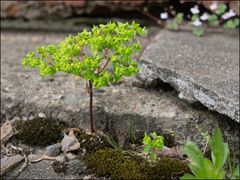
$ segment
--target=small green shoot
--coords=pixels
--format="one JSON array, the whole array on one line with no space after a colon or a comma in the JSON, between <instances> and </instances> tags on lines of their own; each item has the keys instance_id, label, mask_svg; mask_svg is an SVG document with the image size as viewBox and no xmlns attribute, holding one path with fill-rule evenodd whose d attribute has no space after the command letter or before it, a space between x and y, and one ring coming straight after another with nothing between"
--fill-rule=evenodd
<instances>
[{"instance_id":1,"label":"small green shoot","mask_svg":"<svg viewBox=\"0 0 240 180\"><path fill-rule=\"evenodd\" d=\"M106 133L101 133L101 134L112 147L117 150L121 152L125 151L119 146L119 145L113 138L112 136Z\"/></svg>"},{"instance_id":2,"label":"small green shoot","mask_svg":"<svg viewBox=\"0 0 240 180\"><path fill-rule=\"evenodd\" d=\"M149 135L146 132L143 139L144 148L144 152L146 152L148 157L148 154L153 161L157 160L157 152L161 150L162 150L162 149L164 145L164 140L163 136L159 135L159 136L155 133L157 132L154 132Z\"/></svg>"}]
</instances>

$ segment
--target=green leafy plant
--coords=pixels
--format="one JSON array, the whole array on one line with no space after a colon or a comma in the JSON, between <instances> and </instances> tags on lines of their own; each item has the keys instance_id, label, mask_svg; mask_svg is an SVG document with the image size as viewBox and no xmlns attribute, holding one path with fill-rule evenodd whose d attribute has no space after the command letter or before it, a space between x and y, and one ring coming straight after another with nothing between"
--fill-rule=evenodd
<instances>
[{"instance_id":1,"label":"green leafy plant","mask_svg":"<svg viewBox=\"0 0 240 180\"><path fill-rule=\"evenodd\" d=\"M167 28L173 30L178 30L179 29L179 25L182 23L183 19L183 13L178 13L172 23L167 24Z\"/></svg>"},{"instance_id":2,"label":"green leafy plant","mask_svg":"<svg viewBox=\"0 0 240 180\"><path fill-rule=\"evenodd\" d=\"M143 139L144 148L144 152L146 152L148 157L148 154L152 160L156 160L157 158L157 151L159 151L163 148L164 144L164 140L163 136L159 135L159 136L155 133L157 132L154 132L149 135L146 132Z\"/></svg>"},{"instance_id":3,"label":"green leafy plant","mask_svg":"<svg viewBox=\"0 0 240 180\"><path fill-rule=\"evenodd\" d=\"M204 35L204 29L200 27L194 27L192 31L192 32L194 35L199 37Z\"/></svg>"},{"instance_id":4,"label":"green leafy plant","mask_svg":"<svg viewBox=\"0 0 240 180\"><path fill-rule=\"evenodd\" d=\"M223 14L226 10L227 8L226 4L222 3L220 3L216 11L216 14L219 15Z\"/></svg>"},{"instance_id":5,"label":"green leafy plant","mask_svg":"<svg viewBox=\"0 0 240 180\"><path fill-rule=\"evenodd\" d=\"M229 151L227 143L224 143L223 140L219 127L214 132L214 133L210 141L211 157L212 161L205 157L201 151L197 146L197 145L191 142L187 142L185 146L184 147L184 151L188 156L191 160L191 161L188 165L191 170L193 174L193 175L189 174L185 174L181 179L224 179L226 174L226 172L223 168L225 162L229 153ZM238 171L234 169L232 176L239 176Z\"/></svg>"},{"instance_id":6,"label":"green leafy plant","mask_svg":"<svg viewBox=\"0 0 240 180\"><path fill-rule=\"evenodd\" d=\"M214 26L218 26L219 24L218 18L217 15L213 14L214 15L210 15L208 19L208 21L209 25Z\"/></svg>"},{"instance_id":7,"label":"green leafy plant","mask_svg":"<svg viewBox=\"0 0 240 180\"><path fill-rule=\"evenodd\" d=\"M239 19L232 19L230 20L229 20L225 23L224 23L223 27L227 29L233 29L239 26Z\"/></svg>"},{"instance_id":8,"label":"green leafy plant","mask_svg":"<svg viewBox=\"0 0 240 180\"><path fill-rule=\"evenodd\" d=\"M70 35L61 42L55 45L49 44L51 45L44 46L37 48L37 52L30 51L23 60L22 64L29 67L30 69L35 68L39 70L41 76L52 75L52 76L58 72L62 72L76 75L81 77L87 81L87 87L90 97L90 117L89 119L91 132L94 132L92 105L93 93L93 87L99 88L121 80L122 77L137 74L138 70L137 62L132 59L132 55L136 52L141 50L141 43L136 39L137 35L144 35L146 32L145 28L140 27L140 25L134 22L130 24L121 22L115 23L111 22L105 25L94 26L91 31L83 30L83 32L79 33L75 36ZM109 70L109 65L112 68Z\"/></svg>"},{"instance_id":9,"label":"green leafy plant","mask_svg":"<svg viewBox=\"0 0 240 180\"><path fill-rule=\"evenodd\" d=\"M236 156L234 151L230 151L230 152L226 161L225 167L226 173L226 178L229 179L240 179L239 167L240 169L239 165L236 164Z\"/></svg>"},{"instance_id":10,"label":"green leafy plant","mask_svg":"<svg viewBox=\"0 0 240 180\"><path fill-rule=\"evenodd\" d=\"M217 9L213 9L211 13L205 12L202 14L199 9L198 5L196 5L189 10L194 14L190 17L190 21L189 24L192 28L192 34L199 37L203 36L205 32L205 29L204 24L209 25L213 27L216 27L220 25L227 29L233 29L239 27L239 18L233 18L235 19L231 18L237 15L236 14L231 8L228 12L226 12L228 8L227 7L226 3L220 3L218 4ZM178 13L175 17L173 21L169 22L166 27L171 30L178 30L183 21L183 13Z\"/></svg>"}]
</instances>

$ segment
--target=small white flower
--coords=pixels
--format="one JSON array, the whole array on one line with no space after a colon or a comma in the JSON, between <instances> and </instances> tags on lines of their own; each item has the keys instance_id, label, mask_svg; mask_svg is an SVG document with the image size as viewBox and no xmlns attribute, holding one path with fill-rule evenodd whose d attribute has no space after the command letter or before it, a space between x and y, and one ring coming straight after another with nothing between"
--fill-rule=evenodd
<instances>
[{"instance_id":1,"label":"small white flower","mask_svg":"<svg viewBox=\"0 0 240 180\"><path fill-rule=\"evenodd\" d=\"M202 22L197 18L192 24L197 27L201 26L202 24Z\"/></svg>"},{"instance_id":2,"label":"small white flower","mask_svg":"<svg viewBox=\"0 0 240 180\"><path fill-rule=\"evenodd\" d=\"M189 10L193 13L191 14L199 14L200 10L199 12L199 8L196 4L194 7Z\"/></svg>"},{"instance_id":3,"label":"small white flower","mask_svg":"<svg viewBox=\"0 0 240 180\"><path fill-rule=\"evenodd\" d=\"M210 9L214 11L215 10L218 8L218 4L215 0L210 6Z\"/></svg>"},{"instance_id":4,"label":"small white flower","mask_svg":"<svg viewBox=\"0 0 240 180\"><path fill-rule=\"evenodd\" d=\"M168 19L168 13L166 12L162 12L164 13L160 13L160 18L163 19Z\"/></svg>"},{"instance_id":5,"label":"small white flower","mask_svg":"<svg viewBox=\"0 0 240 180\"><path fill-rule=\"evenodd\" d=\"M205 13L201 16L200 15L200 20L205 21L207 20L209 16L207 15L209 14Z\"/></svg>"},{"instance_id":6,"label":"small white flower","mask_svg":"<svg viewBox=\"0 0 240 180\"><path fill-rule=\"evenodd\" d=\"M237 14L231 9L230 11L225 13L221 16L222 18L222 19L226 20L230 18L235 16Z\"/></svg>"}]
</instances>

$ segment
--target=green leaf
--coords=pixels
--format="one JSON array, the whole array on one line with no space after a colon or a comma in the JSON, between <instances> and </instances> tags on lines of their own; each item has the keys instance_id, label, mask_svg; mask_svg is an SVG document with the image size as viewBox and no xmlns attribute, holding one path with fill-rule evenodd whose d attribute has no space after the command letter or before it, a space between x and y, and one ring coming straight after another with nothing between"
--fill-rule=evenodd
<instances>
[{"instance_id":1,"label":"green leaf","mask_svg":"<svg viewBox=\"0 0 240 180\"><path fill-rule=\"evenodd\" d=\"M223 14L227 8L227 7L224 3L220 3L222 4L219 4L217 11L216 9L216 14L219 15Z\"/></svg>"},{"instance_id":2,"label":"green leaf","mask_svg":"<svg viewBox=\"0 0 240 180\"><path fill-rule=\"evenodd\" d=\"M229 29L233 29L239 26L239 19L235 19L233 20L229 20L225 23L224 23L223 27Z\"/></svg>"},{"instance_id":3,"label":"green leaf","mask_svg":"<svg viewBox=\"0 0 240 180\"><path fill-rule=\"evenodd\" d=\"M200 17L197 15L193 15L191 18L191 20L192 22L198 19Z\"/></svg>"},{"instance_id":4,"label":"green leaf","mask_svg":"<svg viewBox=\"0 0 240 180\"><path fill-rule=\"evenodd\" d=\"M149 135L146 133L144 134L143 143L145 145L147 145L151 143L151 139Z\"/></svg>"},{"instance_id":5,"label":"green leaf","mask_svg":"<svg viewBox=\"0 0 240 180\"><path fill-rule=\"evenodd\" d=\"M181 180L190 179L190 180L199 179L194 176L190 174L186 173L186 174L183 175L185 176L180 177Z\"/></svg>"},{"instance_id":6,"label":"green leaf","mask_svg":"<svg viewBox=\"0 0 240 180\"><path fill-rule=\"evenodd\" d=\"M208 21L211 26L215 26L219 25L218 17L215 15L210 15L208 19Z\"/></svg>"},{"instance_id":7,"label":"green leaf","mask_svg":"<svg viewBox=\"0 0 240 180\"><path fill-rule=\"evenodd\" d=\"M144 149L143 151L149 153L151 148L151 146L150 145L146 145L145 144Z\"/></svg>"},{"instance_id":8,"label":"green leaf","mask_svg":"<svg viewBox=\"0 0 240 180\"><path fill-rule=\"evenodd\" d=\"M184 151L193 162L197 167L202 167L202 164L204 160L204 157L200 149L195 144L191 142L187 142L184 147Z\"/></svg>"},{"instance_id":9,"label":"green leaf","mask_svg":"<svg viewBox=\"0 0 240 180\"><path fill-rule=\"evenodd\" d=\"M228 145L225 143L223 143L223 140L220 129L218 127L214 132L213 136L210 142L210 145L213 164L216 169L219 170L222 168L225 162L229 152Z\"/></svg>"},{"instance_id":10,"label":"green leaf","mask_svg":"<svg viewBox=\"0 0 240 180\"><path fill-rule=\"evenodd\" d=\"M240 174L239 170L240 168L239 163L234 170L232 175L231 178L232 179L240 179Z\"/></svg>"},{"instance_id":11,"label":"green leaf","mask_svg":"<svg viewBox=\"0 0 240 180\"><path fill-rule=\"evenodd\" d=\"M192 33L196 36L200 37L204 35L204 29L200 27L194 27L192 31Z\"/></svg>"},{"instance_id":12,"label":"green leaf","mask_svg":"<svg viewBox=\"0 0 240 180\"><path fill-rule=\"evenodd\" d=\"M167 24L167 28L171 30L178 30L178 24L176 22L172 22L172 23Z\"/></svg>"},{"instance_id":13,"label":"green leaf","mask_svg":"<svg viewBox=\"0 0 240 180\"><path fill-rule=\"evenodd\" d=\"M183 20L183 15L185 14L181 13L178 13L176 16L174 21L179 25L181 24Z\"/></svg>"},{"instance_id":14,"label":"green leaf","mask_svg":"<svg viewBox=\"0 0 240 180\"><path fill-rule=\"evenodd\" d=\"M157 154L153 152L149 154L151 155L150 156L152 160L156 160L157 158Z\"/></svg>"}]
</instances>

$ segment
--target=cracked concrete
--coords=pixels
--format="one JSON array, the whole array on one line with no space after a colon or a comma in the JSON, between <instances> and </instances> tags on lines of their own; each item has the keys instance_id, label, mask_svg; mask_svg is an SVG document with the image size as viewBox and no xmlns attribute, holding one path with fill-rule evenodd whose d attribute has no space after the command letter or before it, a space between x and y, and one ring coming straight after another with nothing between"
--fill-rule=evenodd
<instances>
[{"instance_id":1,"label":"cracked concrete","mask_svg":"<svg viewBox=\"0 0 240 180\"><path fill-rule=\"evenodd\" d=\"M140 59L140 69L139 76L142 80L146 80L150 81L156 79L160 79L174 87L179 93L179 98L184 99L191 103L194 102L200 102L209 109L228 116L235 121L239 123L239 30L221 30L208 32L201 38L196 37L185 31L174 32L163 30L157 35L155 39L144 51Z\"/></svg>"}]
</instances>

